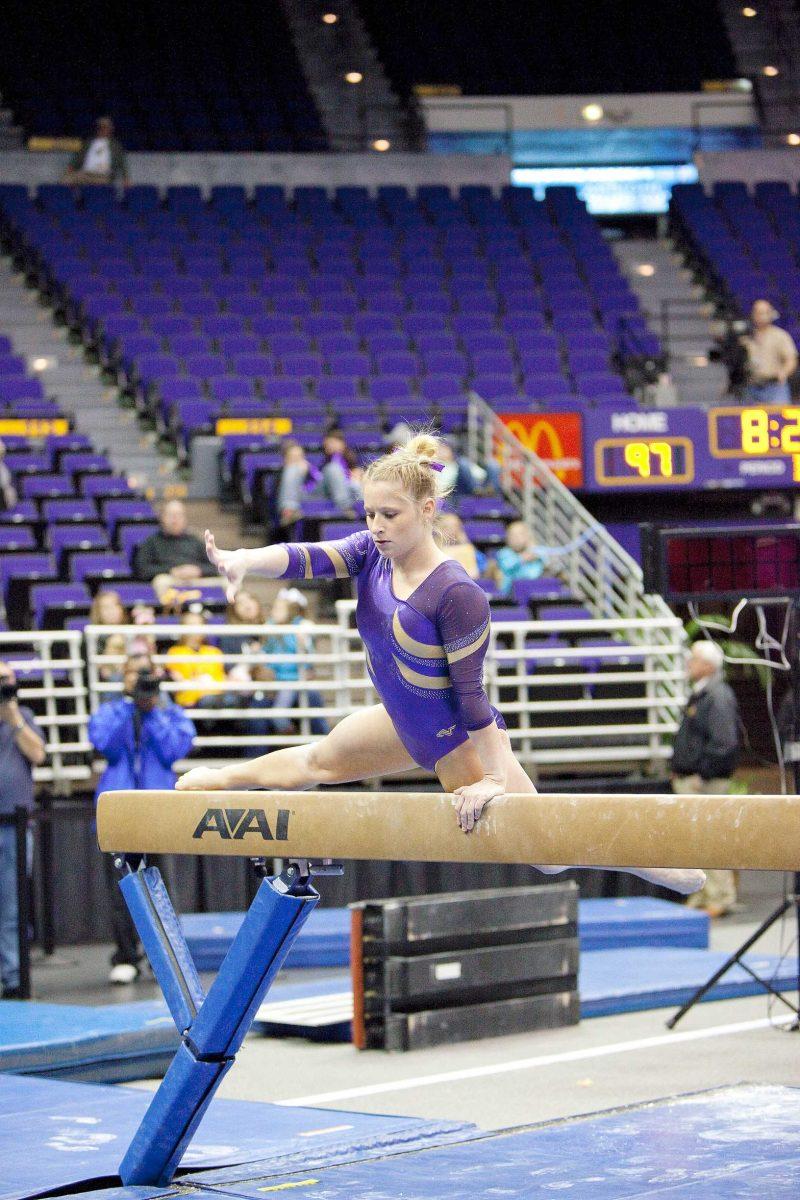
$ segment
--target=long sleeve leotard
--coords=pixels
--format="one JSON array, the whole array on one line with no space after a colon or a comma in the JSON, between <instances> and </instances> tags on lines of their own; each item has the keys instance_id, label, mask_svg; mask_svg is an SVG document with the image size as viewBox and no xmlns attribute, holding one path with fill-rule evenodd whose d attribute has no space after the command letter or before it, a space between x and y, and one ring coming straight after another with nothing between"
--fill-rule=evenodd
<instances>
[{"instance_id":1,"label":"long sleeve leotard","mask_svg":"<svg viewBox=\"0 0 800 1200\"><path fill-rule=\"evenodd\" d=\"M432 770L438 760L467 740L469 732L496 722L504 729L501 715L490 705L483 686L483 663L490 636L489 605L484 593L455 560L439 564L406 600L398 600L392 589L392 563L380 554L367 530L337 541L307 544L286 544L290 562L283 578L296 580L325 577L356 578L357 593L356 621L364 645L370 676L403 744L417 764Z\"/></svg>"}]
</instances>

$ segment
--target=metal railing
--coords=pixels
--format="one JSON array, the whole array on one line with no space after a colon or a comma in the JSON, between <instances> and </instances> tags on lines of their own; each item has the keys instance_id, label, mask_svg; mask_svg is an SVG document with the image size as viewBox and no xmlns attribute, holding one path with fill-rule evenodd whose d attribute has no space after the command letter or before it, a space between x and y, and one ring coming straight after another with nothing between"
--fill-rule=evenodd
<instances>
[{"instance_id":1,"label":"metal railing","mask_svg":"<svg viewBox=\"0 0 800 1200\"><path fill-rule=\"evenodd\" d=\"M517 755L535 772L539 767L579 769L583 763L643 764L653 771L670 755L669 745L683 697L683 668L679 621L668 612L635 617L567 618L552 621L494 622L485 664L485 680L490 701L504 714ZM355 600L337 601L337 624L290 626L211 626L208 637L238 636L260 638L290 634L299 638L297 653L252 651L222 655L227 678L215 687L219 705L185 707L198 731L191 762L219 760L220 747L239 748L242 755L315 740L324 734L319 722L329 725L378 701L366 667L364 648L354 622ZM85 632L91 709L121 693L122 681L104 676L121 671L124 655L101 653L102 641L108 634L141 635L142 627L88 626ZM280 674L288 661L298 677L293 680L244 677L256 667ZM170 696L203 688L194 682L167 680L161 687ZM181 636L175 625L148 626L163 648L164 640ZM153 660L166 669L179 663L180 656L156 653ZM291 731L274 726L291 721Z\"/></svg>"},{"instance_id":2,"label":"metal railing","mask_svg":"<svg viewBox=\"0 0 800 1200\"><path fill-rule=\"evenodd\" d=\"M495 460L501 464L501 485L506 495L515 505L541 545L560 551L557 559L563 579L598 618L650 618L664 620L673 631L666 638L667 643L682 647L684 639L680 623L660 596L644 595L641 567L619 545L556 476L543 460L523 445L476 393L471 393L468 412L468 436L469 454L473 461Z\"/></svg>"}]
</instances>

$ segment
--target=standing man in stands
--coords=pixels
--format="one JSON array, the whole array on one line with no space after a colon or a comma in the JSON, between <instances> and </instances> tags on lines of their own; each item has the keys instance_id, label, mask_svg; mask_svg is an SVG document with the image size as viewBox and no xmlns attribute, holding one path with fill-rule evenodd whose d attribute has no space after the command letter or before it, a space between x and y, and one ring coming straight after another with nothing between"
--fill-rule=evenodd
<instances>
[{"instance_id":1,"label":"standing man in stands","mask_svg":"<svg viewBox=\"0 0 800 1200\"><path fill-rule=\"evenodd\" d=\"M789 405L791 400L788 380L797 368L798 358L796 346L790 334L774 324L779 315L768 300L760 299L753 304L751 312L751 332L741 339L747 354L745 402L751 405Z\"/></svg>"},{"instance_id":2,"label":"standing man in stands","mask_svg":"<svg viewBox=\"0 0 800 1200\"><path fill-rule=\"evenodd\" d=\"M17 701L17 682L13 669L0 660L0 815L10 817L19 806L31 811L34 804L33 766L40 765L46 757L45 741L29 708L20 706ZM20 998L16 832L14 824L0 824L0 976L2 980L2 999ZM31 855L31 838L29 829L27 854L29 870Z\"/></svg>"},{"instance_id":3,"label":"standing man in stands","mask_svg":"<svg viewBox=\"0 0 800 1200\"><path fill-rule=\"evenodd\" d=\"M168 589L184 587L204 576L216 577L206 555L204 543L195 535L188 531L188 520L185 505L179 500L170 500L163 505L160 515L160 529L142 541L138 547L135 556L135 569L137 578L151 583L159 597Z\"/></svg>"},{"instance_id":4,"label":"standing man in stands","mask_svg":"<svg viewBox=\"0 0 800 1200\"><path fill-rule=\"evenodd\" d=\"M723 795L729 793L731 777L735 768L739 750L739 715L735 695L723 677L724 653L716 643L701 639L693 644L687 663L687 674L691 689L685 711L674 741L672 763L672 789L677 794L704 794ZM734 871L707 868L705 886L687 900L692 907L703 908L713 917L723 916L730 911L737 898Z\"/></svg>"},{"instance_id":5,"label":"standing man in stands","mask_svg":"<svg viewBox=\"0 0 800 1200\"><path fill-rule=\"evenodd\" d=\"M115 138L113 121L108 116L97 119L94 136L84 140L72 158L63 179L64 183L76 185L110 184L120 180L126 187L128 182L127 164L125 152L119 140Z\"/></svg>"}]
</instances>

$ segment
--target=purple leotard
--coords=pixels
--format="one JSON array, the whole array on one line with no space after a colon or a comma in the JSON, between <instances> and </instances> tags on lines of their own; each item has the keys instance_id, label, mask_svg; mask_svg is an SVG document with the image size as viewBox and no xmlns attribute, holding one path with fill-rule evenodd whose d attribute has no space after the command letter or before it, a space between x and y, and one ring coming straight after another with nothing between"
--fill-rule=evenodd
<instances>
[{"instance_id":1,"label":"purple leotard","mask_svg":"<svg viewBox=\"0 0 800 1200\"><path fill-rule=\"evenodd\" d=\"M437 566L407 600L398 600L392 589L392 563L380 554L367 530L337 541L305 544L285 544L290 563L282 578L295 580L326 577L357 578L357 625L364 644L370 676L405 748L419 765L432 770L436 762L468 739L468 732L488 726L493 721L505 729L501 715L490 705L483 686L482 669L490 632L489 605L482 590L456 561L448 560Z\"/></svg>"}]
</instances>

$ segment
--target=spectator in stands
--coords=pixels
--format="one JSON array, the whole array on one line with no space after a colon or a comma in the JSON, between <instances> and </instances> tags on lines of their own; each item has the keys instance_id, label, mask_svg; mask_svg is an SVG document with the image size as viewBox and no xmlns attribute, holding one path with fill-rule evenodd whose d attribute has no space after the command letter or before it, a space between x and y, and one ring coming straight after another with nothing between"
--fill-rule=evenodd
<instances>
[{"instance_id":1,"label":"spectator in stands","mask_svg":"<svg viewBox=\"0 0 800 1200\"><path fill-rule=\"evenodd\" d=\"M794 341L788 333L774 324L779 315L768 300L760 299L754 303L751 312L751 332L743 337L742 342L747 354L747 385L745 393L745 403L756 405L788 405L792 400L788 380L797 368L798 356Z\"/></svg>"},{"instance_id":2,"label":"spectator in stands","mask_svg":"<svg viewBox=\"0 0 800 1200\"><path fill-rule=\"evenodd\" d=\"M34 788L32 768L43 763L46 756L45 740L30 709L18 704L16 675L9 665L0 660L0 817L10 818L16 808L32 809L34 805ZM16 829L13 824L0 824L0 976L3 1000L20 998ZM32 839L28 830L27 843L27 868L29 872L32 853Z\"/></svg>"},{"instance_id":3,"label":"spectator in stands","mask_svg":"<svg viewBox=\"0 0 800 1200\"><path fill-rule=\"evenodd\" d=\"M485 467L471 461L467 456L458 453L448 441L440 440L440 458L444 465L442 473L442 483L454 497L497 491L499 472L496 464L492 463Z\"/></svg>"},{"instance_id":4,"label":"spectator in stands","mask_svg":"<svg viewBox=\"0 0 800 1200\"><path fill-rule=\"evenodd\" d=\"M442 540L442 549L445 554L462 565L471 579L479 579L484 573L487 566L487 557L473 545L467 535L460 517L453 512L444 512L439 516L438 525Z\"/></svg>"},{"instance_id":5,"label":"spectator in stands","mask_svg":"<svg viewBox=\"0 0 800 1200\"><path fill-rule=\"evenodd\" d=\"M159 676L149 655L130 655L125 662L123 674L123 695L100 706L89 721L89 736L91 743L107 762L98 784L96 796L106 789L170 789L175 786L174 763L189 753L196 733L194 725L178 706L161 693ZM103 861L108 888L115 947L111 960L110 984L128 984L138 979L141 950L136 932L119 889L111 856L103 855ZM148 856L149 862L154 865L154 857Z\"/></svg>"},{"instance_id":6,"label":"spectator in stands","mask_svg":"<svg viewBox=\"0 0 800 1200\"><path fill-rule=\"evenodd\" d=\"M286 526L299 519L302 513L303 498L328 499L344 514L355 517L354 507L361 498L360 472L354 452L347 447L346 440L340 430L329 430L323 440L324 463L320 471L308 461L303 449L297 441L289 440L283 444L283 464L278 490L278 508L281 525Z\"/></svg>"},{"instance_id":7,"label":"spectator in stands","mask_svg":"<svg viewBox=\"0 0 800 1200\"><path fill-rule=\"evenodd\" d=\"M121 600L119 593L111 589L102 589L97 592L90 607L88 623L92 625L128 625L131 619ZM115 652L107 649L109 638L98 639L98 653L103 654Z\"/></svg>"},{"instance_id":8,"label":"spectator in stands","mask_svg":"<svg viewBox=\"0 0 800 1200\"><path fill-rule=\"evenodd\" d=\"M7 509L14 507L17 503L18 498L11 473L4 461L6 451L4 443L0 439L0 500L2 500L2 506Z\"/></svg>"},{"instance_id":9,"label":"spectator in stands","mask_svg":"<svg viewBox=\"0 0 800 1200\"><path fill-rule=\"evenodd\" d=\"M506 544L497 552L494 562L494 573L500 590L503 595L509 594L515 581L519 579L536 579L542 575L545 563L540 547L535 546L532 532L522 520L510 522L506 530Z\"/></svg>"},{"instance_id":10,"label":"spectator in stands","mask_svg":"<svg viewBox=\"0 0 800 1200\"><path fill-rule=\"evenodd\" d=\"M211 573L203 542L188 530L188 519L185 505L179 500L170 500L163 505L160 515L160 529L143 540L137 548L135 556L135 570L138 578L151 583L159 598L172 589L179 589Z\"/></svg>"},{"instance_id":11,"label":"spectator in stands","mask_svg":"<svg viewBox=\"0 0 800 1200\"><path fill-rule=\"evenodd\" d=\"M303 625L311 624L306 617L308 600L298 588L283 588L279 592L272 606L269 621L270 625L289 626L297 631L270 635L265 639L263 649L266 655L283 656L270 664L273 677L284 685L274 695L271 706L280 709L309 707L314 708L324 707L324 699L318 691L302 689L296 686L301 679L308 680L314 672L309 668L302 668L295 660L297 655L308 650L309 644L300 631ZM269 722L278 733L291 733L293 728L291 718L274 718ZM313 718L309 721L312 734L323 735L329 731L328 721L323 718ZM301 689L305 703L301 704Z\"/></svg>"},{"instance_id":12,"label":"spectator in stands","mask_svg":"<svg viewBox=\"0 0 800 1200\"><path fill-rule=\"evenodd\" d=\"M72 185L110 184L119 180L126 186L128 182L127 162L125 152L120 142L114 137L114 124L110 117L104 116L96 121L93 137L84 140L72 158L62 181Z\"/></svg>"},{"instance_id":13,"label":"spectator in stands","mask_svg":"<svg viewBox=\"0 0 800 1200\"><path fill-rule=\"evenodd\" d=\"M221 649L204 641L205 616L201 612L189 611L180 616L183 632L179 641L167 651L167 669L175 682L184 682L191 685L174 694L177 704L185 708L219 709L227 704L229 698L225 691L226 676Z\"/></svg>"},{"instance_id":14,"label":"spectator in stands","mask_svg":"<svg viewBox=\"0 0 800 1200\"><path fill-rule=\"evenodd\" d=\"M127 644L125 636L119 632L107 636L104 640L102 647L98 646L98 653L105 657L125 658L127 654ZM108 662L99 666L98 673L100 680L106 683L118 683L123 682L124 674L124 666L118 662Z\"/></svg>"},{"instance_id":15,"label":"spectator in stands","mask_svg":"<svg viewBox=\"0 0 800 1200\"><path fill-rule=\"evenodd\" d=\"M739 715L735 695L723 677L724 653L716 643L701 639L693 644L687 662L687 674L691 690L681 723L675 736L671 766L673 792L680 794L727 794L738 757L739 741ZM730 911L737 898L734 871L714 869L707 872L706 886L691 897L689 903L694 907L704 908L713 917L723 916Z\"/></svg>"}]
</instances>

